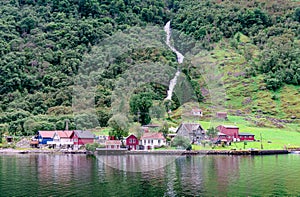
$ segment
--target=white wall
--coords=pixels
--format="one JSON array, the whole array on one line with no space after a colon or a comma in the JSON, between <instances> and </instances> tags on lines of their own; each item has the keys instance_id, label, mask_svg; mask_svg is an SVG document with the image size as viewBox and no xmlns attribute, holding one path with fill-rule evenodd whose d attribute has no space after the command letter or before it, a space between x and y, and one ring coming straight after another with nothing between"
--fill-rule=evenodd
<instances>
[{"instance_id":1,"label":"white wall","mask_svg":"<svg viewBox=\"0 0 300 197\"><path fill-rule=\"evenodd\" d=\"M146 146L161 146L166 145L166 140L164 139L165 140L159 139L161 140L155 139L145 139L141 140L141 145Z\"/></svg>"}]
</instances>

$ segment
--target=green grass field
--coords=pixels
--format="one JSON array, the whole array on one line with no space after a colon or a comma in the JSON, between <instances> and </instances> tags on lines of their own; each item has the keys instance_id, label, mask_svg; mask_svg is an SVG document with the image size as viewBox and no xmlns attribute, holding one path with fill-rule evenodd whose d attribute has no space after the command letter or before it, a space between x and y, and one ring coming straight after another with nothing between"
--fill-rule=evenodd
<instances>
[{"instance_id":1,"label":"green grass field","mask_svg":"<svg viewBox=\"0 0 300 197\"><path fill-rule=\"evenodd\" d=\"M246 121L243 117L235 116L229 116L229 121L210 121L212 122L204 121L200 121L200 124L206 129L211 127L215 127L221 124L228 125L235 125L239 127L239 132L247 132L255 134L255 140L260 140L260 134L262 138L263 149L282 149L286 146L287 147L300 147L300 139L299 124L286 124L286 128L277 128L255 127L250 123ZM244 149L244 142L239 142L237 143L232 143L232 145L224 148L226 149ZM253 148L260 149L261 145L261 142L247 142L246 149ZM203 149L203 147L198 146L194 146L195 150ZM225 149L222 147L216 147L219 149ZM206 147L206 149L210 147Z\"/></svg>"}]
</instances>

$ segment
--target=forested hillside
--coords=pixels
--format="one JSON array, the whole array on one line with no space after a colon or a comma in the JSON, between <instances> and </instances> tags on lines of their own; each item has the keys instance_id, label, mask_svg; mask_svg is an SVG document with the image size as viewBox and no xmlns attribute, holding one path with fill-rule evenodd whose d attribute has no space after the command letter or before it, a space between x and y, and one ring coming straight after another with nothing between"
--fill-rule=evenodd
<instances>
[{"instance_id":1,"label":"forested hillside","mask_svg":"<svg viewBox=\"0 0 300 197\"><path fill-rule=\"evenodd\" d=\"M31 135L39 129L64 129L66 119L70 120L69 129L93 128L97 126L107 126L112 114L111 98L116 79L131 66L138 63L159 61L176 68L176 55L166 48L152 48L136 51L132 50L118 58L107 67L105 73L99 77L99 84L95 93L96 115L80 114L73 116L72 99L74 79L83 63L84 56L103 40L119 32L135 27L157 26L162 29L165 23L171 19L172 28L199 41L201 50L207 52L205 58L216 63L224 74L223 80L227 93L227 109L243 111L240 113L256 114L260 110L269 116L289 118L300 113L299 97L300 93L300 44L299 40L300 28L300 9L298 1L271 1L259 0L243 1L223 1L215 0L199 1L119 0L1 0L0 5L0 117L1 130L16 135ZM137 90L131 100L132 121L141 121L137 114L147 105L145 113L155 103L163 103L166 93L167 87L155 84L149 84ZM203 78L186 61L181 68L192 84L201 107L205 108L209 106ZM173 111L179 107L178 101L174 96ZM149 123L149 117L144 116L141 123ZM176 42L174 46L181 47ZM249 98L251 102L245 103Z\"/></svg>"}]
</instances>

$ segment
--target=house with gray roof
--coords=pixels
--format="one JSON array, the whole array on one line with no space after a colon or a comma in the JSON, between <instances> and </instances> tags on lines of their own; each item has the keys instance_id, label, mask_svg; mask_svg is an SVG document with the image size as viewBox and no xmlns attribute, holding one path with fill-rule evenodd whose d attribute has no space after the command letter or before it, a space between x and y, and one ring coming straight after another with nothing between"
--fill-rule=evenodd
<instances>
[{"instance_id":1,"label":"house with gray roof","mask_svg":"<svg viewBox=\"0 0 300 197\"><path fill-rule=\"evenodd\" d=\"M201 125L197 123L182 123L178 128L176 132L178 136L184 136L189 138L191 142L197 142L203 139L204 139L205 135L205 131Z\"/></svg>"},{"instance_id":2,"label":"house with gray roof","mask_svg":"<svg viewBox=\"0 0 300 197\"><path fill-rule=\"evenodd\" d=\"M94 143L95 137L95 136L91 131L83 130L75 130L74 133L73 141L74 139L74 145L81 145L90 144Z\"/></svg>"}]
</instances>

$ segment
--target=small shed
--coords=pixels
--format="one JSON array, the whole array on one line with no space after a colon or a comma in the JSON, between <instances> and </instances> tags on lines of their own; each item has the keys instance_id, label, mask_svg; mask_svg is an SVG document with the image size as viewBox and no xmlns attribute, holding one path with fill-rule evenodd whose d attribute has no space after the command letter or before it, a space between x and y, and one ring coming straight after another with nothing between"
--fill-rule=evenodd
<instances>
[{"instance_id":1,"label":"small shed","mask_svg":"<svg viewBox=\"0 0 300 197\"><path fill-rule=\"evenodd\" d=\"M228 120L227 112L217 112L216 114L216 118L221 119Z\"/></svg>"}]
</instances>

